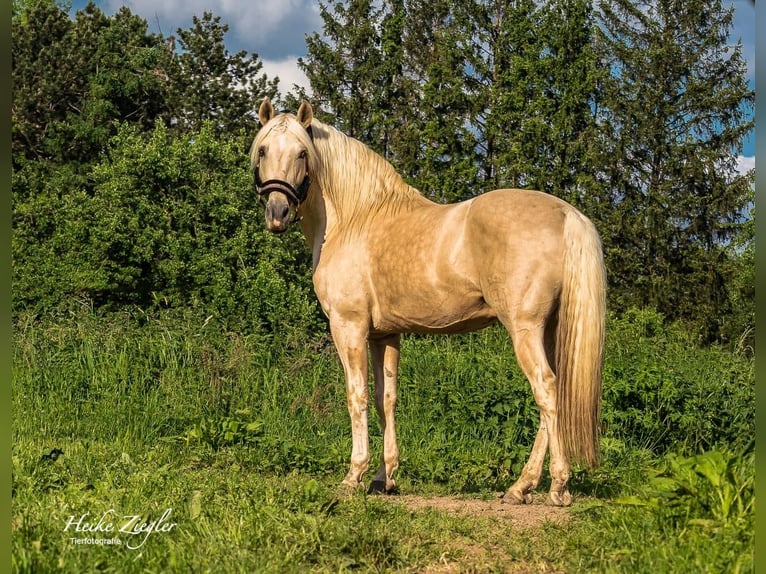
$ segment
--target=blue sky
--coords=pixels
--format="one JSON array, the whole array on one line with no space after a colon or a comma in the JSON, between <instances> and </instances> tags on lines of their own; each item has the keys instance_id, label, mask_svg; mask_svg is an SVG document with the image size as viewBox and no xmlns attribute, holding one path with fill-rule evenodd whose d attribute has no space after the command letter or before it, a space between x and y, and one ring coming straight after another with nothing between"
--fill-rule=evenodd
<instances>
[{"instance_id":1,"label":"blue sky","mask_svg":"<svg viewBox=\"0 0 766 574\"><path fill-rule=\"evenodd\" d=\"M191 27L193 14L200 15L207 10L222 18L231 27L227 36L227 47L232 52L243 50L257 54L264 63L264 72L270 77L279 76L282 91L288 91L294 83L308 88L308 81L297 65L297 58L306 54L305 36L322 31L322 23L317 2L305 0L97 0L96 4L107 14L113 14L122 6L128 6L132 12L146 19L152 32L160 31L167 37L177 29ZM748 63L748 79L754 86L755 70L755 8L751 0L724 0L725 5L732 4L735 9L734 23L731 36L732 42L741 41L743 46L743 54ZM755 137L753 133L745 142L741 153L744 167L752 167L755 150ZM73 9L79 9L87 5L87 0L73 0Z\"/></svg>"}]
</instances>

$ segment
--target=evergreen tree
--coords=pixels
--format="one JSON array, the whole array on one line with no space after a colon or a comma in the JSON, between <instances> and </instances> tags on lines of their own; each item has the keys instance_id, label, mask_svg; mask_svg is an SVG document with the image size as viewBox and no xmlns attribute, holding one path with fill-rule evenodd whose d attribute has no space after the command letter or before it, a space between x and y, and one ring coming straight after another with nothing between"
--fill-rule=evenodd
<instances>
[{"instance_id":1,"label":"evergreen tree","mask_svg":"<svg viewBox=\"0 0 766 574\"><path fill-rule=\"evenodd\" d=\"M418 101L420 90L407 63L408 57L403 40L408 31L408 17L404 0L387 0L383 3L385 8L381 26L381 88L376 103L373 121L385 126L383 141L378 149L386 158L394 164L403 176L411 179L417 171L419 155L420 138L418 116Z\"/></svg>"},{"instance_id":2,"label":"evergreen tree","mask_svg":"<svg viewBox=\"0 0 766 574\"><path fill-rule=\"evenodd\" d=\"M741 47L727 45L733 8L724 9L720 0L659 0L651 2L612 0L601 2L601 23L597 47L610 73L605 80L598 120L604 131L605 150L604 169L612 194L612 214L607 233L607 261L617 306L654 306L669 318L686 317L700 324L707 339L718 335L722 318L729 310L725 245L738 233L750 198L748 178L736 175L734 154L753 123L744 119L754 97L746 85Z\"/></svg>"},{"instance_id":3,"label":"evergreen tree","mask_svg":"<svg viewBox=\"0 0 766 574\"><path fill-rule=\"evenodd\" d=\"M160 38L147 34L147 23L123 8L113 17L107 17L91 2L71 20L65 11L52 1L41 0L29 4L13 18L12 70L14 86L13 108L13 157L16 165L25 158L39 158L59 164L69 162L86 163L103 150L107 141L116 131L115 122L127 121L148 129L165 109L166 82L161 71L168 59Z\"/></svg>"},{"instance_id":4,"label":"evergreen tree","mask_svg":"<svg viewBox=\"0 0 766 574\"><path fill-rule=\"evenodd\" d=\"M311 83L314 101L326 110L323 118L350 135L363 141L394 164L406 178L416 169L419 149L419 131L416 123L418 86L408 72L403 44L403 35L407 33L407 16L403 0L386 0L380 8L368 0L350 1L347 6L337 3L332 6L321 4L320 9L324 24L322 36L315 34L307 39L307 57L298 61Z\"/></svg>"},{"instance_id":5,"label":"evergreen tree","mask_svg":"<svg viewBox=\"0 0 766 574\"><path fill-rule=\"evenodd\" d=\"M540 160L531 163L535 166L531 178L533 187L556 195L572 203L600 224L606 203L603 188L597 178L596 169L600 146L594 114L601 72L592 45L594 22L591 2L587 0L558 0L541 6L541 29L547 31L541 64L544 81L540 96L542 103L541 117L548 120L541 122L545 137L539 150Z\"/></svg>"},{"instance_id":6,"label":"evergreen tree","mask_svg":"<svg viewBox=\"0 0 766 574\"><path fill-rule=\"evenodd\" d=\"M481 138L480 142L483 159L482 176L488 188L531 186L528 148L538 148L541 137L539 115L535 110L535 100L542 83L541 59L544 41L538 33L540 25L539 11L533 0L522 0L512 3L486 3L478 5L481 10L476 13L478 41L476 46L475 71L483 93L483 104L478 114Z\"/></svg>"},{"instance_id":7,"label":"evergreen tree","mask_svg":"<svg viewBox=\"0 0 766 574\"><path fill-rule=\"evenodd\" d=\"M597 89L597 69L591 46L592 19L589 4L583 0L562 0L542 5L529 0L512 3L485 3L476 20L479 41L474 65L484 96L477 99L483 103L478 119L483 166L482 173L487 187L522 187L539 189L566 199L587 212L594 211L590 206L602 195L592 174L596 141L593 136L595 127L592 111ZM542 29L548 31L544 36L538 32Z\"/></svg>"},{"instance_id":8,"label":"evergreen tree","mask_svg":"<svg viewBox=\"0 0 766 574\"><path fill-rule=\"evenodd\" d=\"M315 33L307 38L307 57L299 59L299 63L311 83L315 101L326 112L328 121L349 135L362 140L379 150L383 139L381 126L373 120L373 115L382 111L375 106L385 85L380 83L383 65L380 31L381 9L375 7L373 0L351 0L347 6L337 3L331 6L320 2L324 34Z\"/></svg>"},{"instance_id":9,"label":"evergreen tree","mask_svg":"<svg viewBox=\"0 0 766 574\"><path fill-rule=\"evenodd\" d=\"M269 79L261 72L263 65L257 55L242 51L231 55L226 48L224 39L229 26L221 23L221 18L205 12L201 18L194 16L192 28L177 30L179 54L174 57L170 74L172 111L167 120L178 129L185 132L197 130L206 120L212 120L222 133L236 133L244 127L249 135L254 135L257 118L257 108L264 96L276 98L278 81ZM170 42L175 43L175 39L171 37Z\"/></svg>"},{"instance_id":10,"label":"evergreen tree","mask_svg":"<svg viewBox=\"0 0 766 574\"><path fill-rule=\"evenodd\" d=\"M755 336L755 285L756 281L755 270L755 208L752 202L751 207L740 231L728 247L727 251L728 267L725 272L728 279L727 290L731 304L731 314L722 322L721 331L721 339L737 346L738 350L754 352ZM750 172L751 182L754 183L754 172Z\"/></svg>"},{"instance_id":11,"label":"evergreen tree","mask_svg":"<svg viewBox=\"0 0 766 574\"><path fill-rule=\"evenodd\" d=\"M462 6L443 0L430 1L414 0L409 3L410 21L413 25L407 47L415 77L419 78L421 89L419 101L421 152L419 161L420 167L415 175L418 187L435 201L454 202L475 195L483 190L478 186L477 134L474 123L476 98L471 61L474 43L474 30L469 16Z\"/></svg>"},{"instance_id":12,"label":"evergreen tree","mask_svg":"<svg viewBox=\"0 0 766 574\"><path fill-rule=\"evenodd\" d=\"M514 3L399 0L384 2L378 11L370 1L335 4L332 11L324 7L325 40L316 35L309 40L309 56L303 64L316 97L327 100L336 115L329 120L391 159L399 171L426 194L442 202L465 199L491 188L506 186L536 187L570 198L594 197L585 161L595 140L585 133L594 126L591 110L595 83L593 72L595 61L589 48L591 19L585 0L555 2L555 8L540 10L532 0ZM543 25L561 32L560 38L552 39L538 34Z\"/></svg>"}]
</instances>

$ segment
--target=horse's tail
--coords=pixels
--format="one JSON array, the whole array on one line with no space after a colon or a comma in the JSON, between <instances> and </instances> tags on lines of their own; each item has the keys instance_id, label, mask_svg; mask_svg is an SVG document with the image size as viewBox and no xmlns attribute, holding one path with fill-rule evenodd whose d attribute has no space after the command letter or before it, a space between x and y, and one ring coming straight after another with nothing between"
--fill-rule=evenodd
<instances>
[{"instance_id":1,"label":"horse's tail","mask_svg":"<svg viewBox=\"0 0 766 574\"><path fill-rule=\"evenodd\" d=\"M599 452L601 386L606 304L605 300L606 276L600 239L594 225L579 212L567 213L564 231L565 249L563 282L558 315L556 350L558 432L565 452L570 459L593 467L598 464Z\"/></svg>"}]
</instances>

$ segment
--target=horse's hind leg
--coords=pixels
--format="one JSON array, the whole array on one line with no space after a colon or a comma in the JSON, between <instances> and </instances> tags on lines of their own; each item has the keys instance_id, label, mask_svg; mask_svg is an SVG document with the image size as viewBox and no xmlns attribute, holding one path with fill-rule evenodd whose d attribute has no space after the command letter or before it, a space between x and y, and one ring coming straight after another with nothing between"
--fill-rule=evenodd
<instances>
[{"instance_id":1,"label":"horse's hind leg","mask_svg":"<svg viewBox=\"0 0 766 574\"><path fill-rule=\"evenodd\" d=\"M544 342L544 330L539 323L518 321L508 328L513 340L515 352L519 365L529 380L535 400L540 410L540 426L530 458L525 466L519 479L509 489L504 496L505 501L518 503L529 502L529 492L539 484L542 471L546 448L550 450L550 471L552 480L551 487L546 503L557 506L567 506L571 504L571 496L567 487L569 477L570 465L560 441L558 431L556 381L556 377L550 365Z\"/></svg>"},{"instance_id":2,"label":"horse's hind leg","mask_svg":"<svg viewBox=\"0 0 766 574\"><path fill-rule=\"evenodd\" d=\"M396 487L393 476L399 464L399 454L395 426L395 410L397 399L397 375L399 359L399 351L400 335L392 335L385 338L370 340L375 389L375 403L383 435L383 451L381 457L381 464L371 483L370 492L392 492Z\"/></svg>"},{"instance_id":3,"label":"horse's hind leg","mask_svg":"<svg viewBox=\"0 0 766 574\"><path fill-rule=\"evenodd\" d=\"M501 498L503 502L511 504L522 504L531 503L531 497L530 492L538 486L542 475L544 462L548 446L548 437L546 425L541 421L529 459L523 468L520 476Z\"/></svg>"}]
</instances>

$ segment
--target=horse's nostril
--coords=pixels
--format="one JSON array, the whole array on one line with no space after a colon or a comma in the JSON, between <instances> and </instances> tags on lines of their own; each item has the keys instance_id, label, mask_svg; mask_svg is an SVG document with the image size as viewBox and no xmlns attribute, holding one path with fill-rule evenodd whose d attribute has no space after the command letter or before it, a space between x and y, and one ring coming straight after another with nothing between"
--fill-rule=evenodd
<instances>
[{"instance_id":1,"label":"horse's nostril","mask_svg":"<svg viewBox=\"0 0 766 574\"><path fill-rule=\"evenodd\" d=\"M289 205L282 203L268 203L266 206L266 215L267 219L285 221L289 214Z\"/></svg>"}]
</instances>

